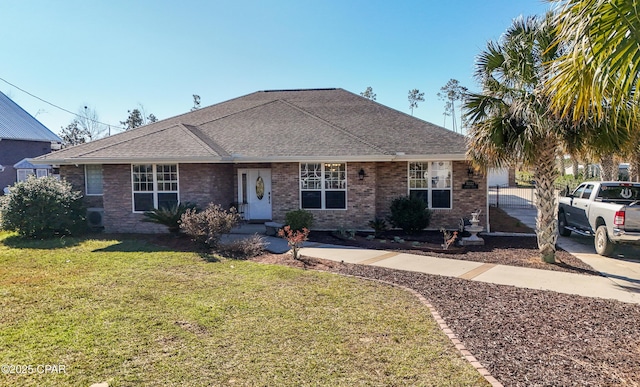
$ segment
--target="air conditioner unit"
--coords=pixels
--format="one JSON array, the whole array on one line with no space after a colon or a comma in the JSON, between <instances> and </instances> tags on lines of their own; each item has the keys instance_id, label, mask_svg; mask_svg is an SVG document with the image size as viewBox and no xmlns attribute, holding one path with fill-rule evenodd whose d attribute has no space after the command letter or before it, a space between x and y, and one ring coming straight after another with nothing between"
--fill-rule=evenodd
<instances>
[{"instance_id":1,"label":"air conditioner unit","mask_svg":"<svg viewBox=\"0 0 640 387\"><path fill-rule=\"evenodd\" d=\"M94 228L103 228L104 208L88 208L86 217L89 227Z\"/></svg>"}]
</instances>

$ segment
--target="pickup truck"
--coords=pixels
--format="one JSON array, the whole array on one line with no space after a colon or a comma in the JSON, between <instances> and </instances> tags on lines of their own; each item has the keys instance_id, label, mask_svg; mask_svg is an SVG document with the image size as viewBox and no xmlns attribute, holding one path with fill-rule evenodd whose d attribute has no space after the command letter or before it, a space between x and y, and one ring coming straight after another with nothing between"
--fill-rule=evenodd
<instances>
[{"instance_id":1,"label":"pickup truck","mask_svg":"<svg viewBox=\"0 0 640 387\"><path fill-rule=\"evenodd\" d=\"M570 194L559 199L558 216L558 229L561 236L570 236L572 232L582 235L594 236L594 244L597 253L604 256L612 255L617 244L640 244L640 183L634 183L618 181L614 182L583 182Z\"/></svg>"}]
</instances>

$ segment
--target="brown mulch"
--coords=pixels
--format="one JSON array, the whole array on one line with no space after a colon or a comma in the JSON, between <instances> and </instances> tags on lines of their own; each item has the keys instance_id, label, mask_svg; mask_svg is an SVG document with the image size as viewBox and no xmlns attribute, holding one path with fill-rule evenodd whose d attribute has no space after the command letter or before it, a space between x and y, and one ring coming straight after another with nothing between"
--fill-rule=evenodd
<instances>
[{"instance_id":1,"label":"brown mulch","mask_svg":"<svg viewBox=\"0 0 640 387\"><path fill-rule=\"evenodd\" d=\"M382 280L411 288L424 296L434 306L471 353L505 386L640 386L640 305L622 303L617 301L590 298L547 291L533 290L371 266L349 264L304 257L299 261L293 260L290 254L270 254L255 258L253 261L312 269Z\"/></svg>"}]
</instances>

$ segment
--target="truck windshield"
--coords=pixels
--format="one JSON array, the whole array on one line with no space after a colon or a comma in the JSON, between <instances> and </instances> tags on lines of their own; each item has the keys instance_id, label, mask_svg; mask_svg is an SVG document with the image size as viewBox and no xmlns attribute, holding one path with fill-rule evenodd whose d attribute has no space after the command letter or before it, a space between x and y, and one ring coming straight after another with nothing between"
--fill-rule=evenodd
<instances>
[{"instance_id":1,"label":"truck windshield","mask_svg":"<svg viewBox=\"0 0 640 387\"><path fill-rule=\"evenodd\" d=\"M597 197L599 199L605 200L624 201L633 201L640 200L640 187L636 186L601 186L600 190Z\"/></svg>"}]
</instances>

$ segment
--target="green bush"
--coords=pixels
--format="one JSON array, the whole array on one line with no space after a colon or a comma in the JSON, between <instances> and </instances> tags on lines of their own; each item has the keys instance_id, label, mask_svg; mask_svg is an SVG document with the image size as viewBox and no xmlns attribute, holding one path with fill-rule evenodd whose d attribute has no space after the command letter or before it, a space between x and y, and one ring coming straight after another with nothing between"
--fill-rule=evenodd
<instances>
[{"instance_id":1,"label":"green bush","mask_svg":"<svg viewBox=\"0 0 640 387\"><path fill-rule=\"evenodd\" d=\"M388 218L389 222L395 227L401 228L405 233L414 233L422 230L428 226L430 222L432 213L427 207L426 203L421 198L412 198L407 196L405 197L400 197L393 200L390 207L391 214Z\"/></svg>"},{"instance_id":2,"label":"green bush","mask_svg":"<svg viewBox=\"0 0 640 387\"><path fill-rule=\"evenodd\" d=\"M142 221L160 224L168 227L169 232L176 234L180 232L180 222L183 214L190 209L196 209L196 205L192 203L181 203L173 205L169 207L164 207L143 213L145 217Z\"/></svg>"},{"instance_id":3,"label":"green bush","mask_svg":"<svg viewBox=\"0 0 640 387\"><path fill-rule=\"evenodd\" d=\"M313 223L313 214L303 209L298 210L290 211L286 213L285 218L285 224L290 226L291 230L299 231L305 228L310 229Z\"/></svg>"},{"instance_id":4,"label":"green bush","mask_svg":"<svg viewBox=\"0 0 640 387\"><path fill-rule=\"evenodd\" d=\"M0 210L1 214L2 228L11 231L16 231L22 236L34 238L49 238L62 235L75 235L87 230L85 215L86 209L82 202L82 196L80 192L74 191L68 182L58 180L52 177L30 178L11 187L8 198Z\"/></svg>"},{"instance_id":5,"label":"green bush","mask_svg":"<svg viewBox=\"0 0 640 387\"><path fill-rule=\"evenodd\" d=\"M180 228L195 241L211 248L217 248L222 234L229 233L234 226L238 224L240 218L234 207L229 211L224 210L220 205L213 204L209 204L205 210L198 212L194 209L187 209L185 213L181 216Z\"/></svg>"}]
</instances>

